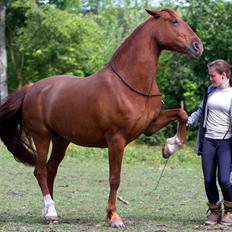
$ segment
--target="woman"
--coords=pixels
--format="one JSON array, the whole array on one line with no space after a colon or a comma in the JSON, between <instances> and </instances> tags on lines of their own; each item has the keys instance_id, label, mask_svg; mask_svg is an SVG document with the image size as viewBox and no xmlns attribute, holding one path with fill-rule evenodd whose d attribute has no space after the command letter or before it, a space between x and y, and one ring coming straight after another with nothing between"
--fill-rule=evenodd
<instances>
[{"instance_id":1,"label":"woman","mask_svg":"<svg viewBox=\"0 0 232 232\"><path fill-rule=\"evenodd\" d=\"M197 153L201 155L205 189L208 200L208 205L210 213L207 217L205 224L210 225L214 225L221 222L221 224L228 225L232 225L232 185L230 181L231 163L232 150L231 146L232 138L232 86L232 66L223 60L216 60L208 64L208 72L211 83L197 111L191 114L191 115L188 119L188 127L195 127L200 121L200 126L197 141ZM217 176L218 174L218 180L224 200L224 214L222 218L221 203L219 199L219 191L216 183Z\"/></svg>"}]
</instances>

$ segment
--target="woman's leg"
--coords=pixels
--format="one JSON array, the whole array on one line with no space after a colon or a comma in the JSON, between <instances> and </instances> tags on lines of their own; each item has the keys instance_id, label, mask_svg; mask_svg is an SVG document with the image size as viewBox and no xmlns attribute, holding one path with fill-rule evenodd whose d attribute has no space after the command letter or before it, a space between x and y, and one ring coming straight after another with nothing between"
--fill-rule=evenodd
<instances>
[{"instance_id":1,"label":"woman's leg","mask_svg":"<svg viewBox=\"0 0 232 232\"><path fill-rule=\"evenodd\" d=\"M218 178L224 199L224 208L225 206L224 214L221 221L222 224L225 225L231 226L232 224L232 186L230 181L231 165L231 155L232 151L231 146L231 139L227 140L223 140L218 142L218 161L219 165L218 172Z\"/></svg>"},{"instance_id":2,"label":"woman's leg","mask_svg":"<svg viewBox=\"0 0 232 232\"><path fill-rule=\"evenodd\" d=\"M218 178L219 182L222 192L224 199L224 201L227 201L232 202L232 185L230 181L231 165L231 157L232 153L231 144L231 139L226 139L228 140L222 140L218 141L217 158L218 156Z\"/></svg>"},{"instance_id":3,"label":"woman's leg","mask_svg":"<svg viewBox=\"0 0 232 232\"><path fill-rule=\"evenodd\" d=\"M208 205L210 213L207 217L205 221L206 226L207 225L215 225L221 221L221 205L219 202L219 194L218 189L216 183L216 175L217 171L218 163L216 152L216 141L212 139L205 139L203 145L202 162L202 166L204 177L205 189L208 200Z\"/></svg>"},{"instance_id":4,"label":"woman's leg","mask_svg":"<svg viewBox=\"0 0 232 232\"><path fill-rule=\"evenodd\" d=\"M202 168L204 177L204 181L205 189L208 200L208 202L212 204L216 204L219 200L219 194L218 189L216 183L216 171L218 163L216 153L216 149L217 145L215 140L211 139L205 138L203 145L202 164Z\"/></svg>"}]
</instances>

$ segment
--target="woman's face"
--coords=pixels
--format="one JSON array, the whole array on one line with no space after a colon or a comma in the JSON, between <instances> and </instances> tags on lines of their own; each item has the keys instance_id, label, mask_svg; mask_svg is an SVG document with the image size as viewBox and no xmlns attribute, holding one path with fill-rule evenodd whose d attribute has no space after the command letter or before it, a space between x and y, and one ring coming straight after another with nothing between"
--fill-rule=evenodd
<instances>
[{"instance_id":1,"label":"woman's face","mask_svg":"<svg viewBox=\"0 0 232 232\"><path fill-rule=\"evenodd\" d=\"M214 87L218 87L225 83L227 80L228 82L228 79L225 72L224 72L221 74L219 74L214 66L210 67L208 69L209 78L211 82Z\"/></svg>"}]
</instances>

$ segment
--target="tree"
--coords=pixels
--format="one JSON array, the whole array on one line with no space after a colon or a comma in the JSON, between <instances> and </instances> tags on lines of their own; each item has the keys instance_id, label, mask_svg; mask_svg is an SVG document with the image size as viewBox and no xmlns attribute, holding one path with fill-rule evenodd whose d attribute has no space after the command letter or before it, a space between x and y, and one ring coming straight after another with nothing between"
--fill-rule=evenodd
<instances>
[{"instance_id":1,"label":"tree","mask_svg":"<svg viewBox=\"0 0 232 232\"><path fill-rule=\"evenodd\" d=\"M45 5L50 4L58 8L58 9L67 11L72 12L79 13L81 8L81 0L36 0L37 4L40 5Z\"/></svg>"},{"instance_id":2,"label":"tree","mask_svg":"<svg viewBox=\"0 0 232 232\"><path fill-rule=\"evenodd\" d=\"M6 52L5 35L5 6L3 0L1 0L0 3L0 101L7 96L8 92L7 87L7 56Z\"/></svg>"},{"instance_id":3,"label":"tree","mask_svg":"<svg viewBox=\"0 0 232 232\"><path fill-rule=\"evenodd\" d=\"M101 30L95 22L94 16L88 16L78 15L61 10L45 4L46 5L40 6L36 5L27 10L25 14L25 19L24 26L17 28L12 44L14 45L14 56L20 58L16 61L21 64L16 67L15 72L11 74L12 77L16 76L18 77L17 81L20 86L30 81L35 81L48 76L60 74L71 74L79 76L84 76L92 74L95 71L104 63L102 54L99 48L103 47L104 39L103 41Z\"/></svg>"},{"instance_id":4,"label":"tree","mask_svg":"<svg viewBox=\"0 0 232 232\"><path fill-rule=\"evenodd\" d=\"M26 16L26 12L32 8L36 6L35 0L10 0L6 1L6 40L8 60L8 71L7 69L8 77L8 86L9 90L13 90L23 85L23 70L25 58L23 53L19 53L16 40L18 32L21 28L25 27Z\"/></svg>"}]
</instances>

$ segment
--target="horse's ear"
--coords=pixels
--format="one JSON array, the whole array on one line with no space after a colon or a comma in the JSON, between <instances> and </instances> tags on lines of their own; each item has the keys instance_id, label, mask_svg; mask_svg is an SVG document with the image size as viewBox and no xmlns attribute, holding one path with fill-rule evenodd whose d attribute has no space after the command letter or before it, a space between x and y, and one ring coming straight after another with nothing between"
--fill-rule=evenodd
<instances>
[{"instance_id":1,"label":"horse's ear","mask_svg":"<svg viewBox=\"0 0 232 232\"><path fill-rule=\"evenodd\" d=\"M159 18L160 16L160 11L156 10L153 10L145 9L147 13L155 18Z\"/></svg>"}]
</instances>

